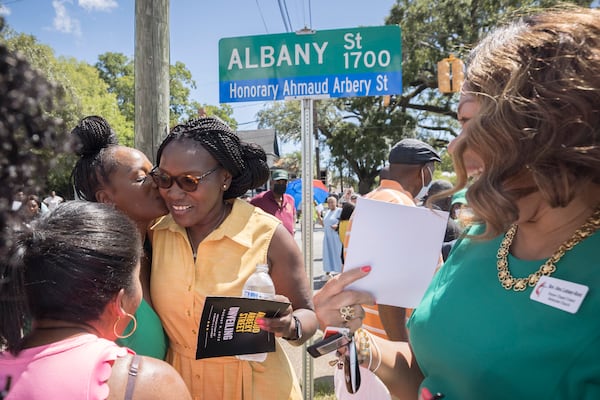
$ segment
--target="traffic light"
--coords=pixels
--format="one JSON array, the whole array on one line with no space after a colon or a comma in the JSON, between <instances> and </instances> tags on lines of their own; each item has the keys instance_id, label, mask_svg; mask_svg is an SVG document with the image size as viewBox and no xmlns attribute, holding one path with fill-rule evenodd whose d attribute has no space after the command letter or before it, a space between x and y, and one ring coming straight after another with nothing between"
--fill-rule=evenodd
<instances>
[{"instance_id":1,"label":"traffic light","mask_svg":"<svg viewBox=\"0 0 600 400\"><path fill-rule=\"evenodd\" d=\"M440 92L445 93L452 93L450 74L450 63L447 62L447 58L437 63L438 71L438 88Z\"/></svg>"},{"instance_id":2,"label":"traffic light","mask_svg":"<svg viewBox=\"0 0 600 400\"><path fill-rule=\"evenodd\" d=\"M452 72L452 91L457 93L460 89L464 80L464 66L463 62L459 59L453 59L451 66Z\"/></svg>"},{"instance_id":3,"label":"traffic light","mask_svg":"<svg viewBox=\"0 0 600 400\"><path fill-rule=\"evenodd\" d=\"M454 93L459 91L464 79L464 65L462 61L456 58L452 54L448 57L437 63L438 69L438 89L443 93Z\"/></svg>"}]
</instances>

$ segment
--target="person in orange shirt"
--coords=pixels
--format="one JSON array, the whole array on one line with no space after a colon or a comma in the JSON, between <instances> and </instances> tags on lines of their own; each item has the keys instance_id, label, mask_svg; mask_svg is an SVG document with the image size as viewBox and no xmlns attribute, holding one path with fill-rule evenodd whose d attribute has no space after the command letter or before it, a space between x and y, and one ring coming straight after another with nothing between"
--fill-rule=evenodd
<instances>
[{"instance_id":1,"label":"person in orange shirt","mask_svg":"<svg viewBox=\"0 0 600 400\"><path fill-rule=\"evenodd\" d=\"M409 138L401 140L391 150L389 156L389 167L384 167L380 174L380 186L364 196L365 198L411 206L415 206L415 200L424 196L427 192L428 187L432 180L436 162L441 162L441 158L429 144L416 139ZM381 337L396 341L407 340L408 334L405 326L407 310L403 308L385 305L373 306L362 305L366 313L363 323L363 327L370 332ZM349 223L344 243L344 251L347 247L351 233L352 222Z\"/></svg>"},{"instance_id":2,"label":"person in orange shirt","mask_svg":"<svg viewBox=\"0 0 600 400\"><path fill-rule=\"evenodd\" d=\"M380 173L380 185L375 189L362 197L370 199L409 206L416 206L416 199L421 199L428 192L428 188L432 181L436 162L440 162L441 158L433 148L426 143L416 139L404 139L394 145L389 154L389 166L383 167ZM362 328L374 335L393 341L406 341L408 337L406 321L412 310L388 305L363 305L364 315L362 322ZM370 393L378 393L378 398L382 398L387 390L382 388L384 383L378 382L379 378L373 375L368 381ZM355 210L347 228L344 243L344 254L347 249L352 228L352 218L361 210ZM365 379L370 372L361 367L361 373ZM336 393L344 393L343 391L336 387ZM334 384L338 385L339 380L334 380ZM388 394L388 398L393 398Z\"/></svg>"}]
</instances>

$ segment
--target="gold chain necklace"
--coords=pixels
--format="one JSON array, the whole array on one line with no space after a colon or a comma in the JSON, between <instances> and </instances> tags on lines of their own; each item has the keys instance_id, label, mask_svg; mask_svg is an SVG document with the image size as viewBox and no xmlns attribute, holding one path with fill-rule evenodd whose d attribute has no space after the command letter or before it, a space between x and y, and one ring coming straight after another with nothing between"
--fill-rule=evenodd
<instances>
[{"instance_id":1,"label":"gold chain necklace","mask_svg":"<svg viewBox=\"0 0 600 400\"><path fill-rule=\"evenodd\" d=\"M566 252L570 250L581 241L590 236L600 228L600 206L598 206L593 213L580 228L576 230L572 237L562 244L554 254L535 272L524 278L517 278L513 277L509 270L507 257L509 253L509 249L512 243L517 230L517 225L512 225L503 239L497 253L497 262L498 278L503 287L507 290L524 291L528 286L532 287L536 285L542 275L549 276L556 271L556 264L563 256Z\"/></svg>"}]
</instances>

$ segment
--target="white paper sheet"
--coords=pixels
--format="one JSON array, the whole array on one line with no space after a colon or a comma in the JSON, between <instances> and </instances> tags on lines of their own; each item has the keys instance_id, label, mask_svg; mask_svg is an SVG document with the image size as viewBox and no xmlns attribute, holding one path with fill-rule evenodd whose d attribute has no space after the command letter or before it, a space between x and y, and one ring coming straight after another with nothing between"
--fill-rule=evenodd
<instances>
[{"instance_id":1,"label":"white paper sheet","mask_svg":"<svg viewBox=\"0 0 600 400\"><path fill-rule=\"evenodd\" d=\"M448 212L430 210L423 207L414 207L363 198L359 198L352 217L351 231L344 270L370 265L372 269L368 276L353 283L348 288L367 291L375 296L377 303L408 308L416 308L429 284L440 259L441 249L448 218Z\"/></svg>"}]
</instances>

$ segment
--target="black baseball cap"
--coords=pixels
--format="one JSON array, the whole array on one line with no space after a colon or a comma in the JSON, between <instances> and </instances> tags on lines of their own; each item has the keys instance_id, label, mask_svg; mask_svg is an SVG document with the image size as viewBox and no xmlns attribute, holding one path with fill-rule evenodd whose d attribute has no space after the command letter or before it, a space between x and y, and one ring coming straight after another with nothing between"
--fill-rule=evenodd
<instances>
[{"instance_id":1,"label":"black baseball cap","mask_svg":"<svg viewBox=\"0 0 600 400\"><path fill-rule=\"evenodd\" d=\"M389 164L424 164L435 161L441 162L441 159L437 152L428 144L417 139L410 138L404 139L394 145L391 150L389 156Z\"/></svg>"}]
</instances>

